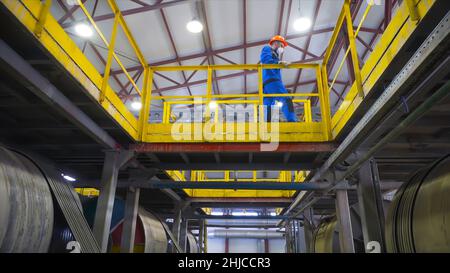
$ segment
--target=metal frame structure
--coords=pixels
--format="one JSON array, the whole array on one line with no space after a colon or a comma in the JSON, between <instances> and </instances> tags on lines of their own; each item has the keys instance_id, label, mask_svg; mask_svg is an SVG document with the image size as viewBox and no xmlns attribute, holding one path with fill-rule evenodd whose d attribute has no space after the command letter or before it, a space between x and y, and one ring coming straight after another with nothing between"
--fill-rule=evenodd
<instances>
[{"instance_id":1,"label":"metal frame structure","mask_svg":"<svg viewBox=\"0 0 450 273\"><path fill-rule=\"evenodd\" d=\"M360 5L352 5L351 0L345 0L335 28L327 31L333 31L329 47L320 57L308 51L311 36L324 30L310 31L306 49L297 48L303 52L302 60L287 67L279 65L238 65L220 56L221 52L266 43L262 42L246 43L246 31L243 46L213 51L208 31L203 38L206 51L201 56L205 58L200 66L160 66L165 62L149 65L143 56L127 25L124 16L145 10L159 9L164 18L163 8L183 1L160 1L153 5L142 3L142 7L133 11L121 11L114 0L107 0L113 15L94 16L89 14L81 0L58 21L48 13L52 1L36 2L22 2L2 0L3 5L39 40L42 45L78 82L95 102L136 142L143 142L131 147L131 151L125 151L82 113L74 119L111 151L106 153L98 208L94 226L94 232L103 250L106 250L107 238L112 211L110 209L118 182L117 176L120 168L133 157L135 152L157 149L180 149L181 145L202 145L207 141L203 138L197 143L178 141L166 137L171 130L171 104L194 104L192 99L201 98L206 106L206 114L210 113L209 102L215 100L219 103L227 104L236 103L261 105L263 98L269 96L262 92L262 70L268 68L299 69L295 89L303 83L299 82L302 69L314 69L317 80L309 83L317 86L317 93L292 93L285 96L309 98L297 101L305 104L305 121L297 124L280 123L281 142L304 142L299 144L323 145L342 136L348 123L361 108L366 98L373 95L376 83L401 49L435 1L429 0L416 1L406 0L399 5L395 16L391 16L393 1L386 1L385 17L376 31L361 26L370 11L369 4L355 30L353 22ZM346 138L338 149L310 179L305 173L294 172L282 170L278 179L257 178L255 170L249 180L230 179L229 170L224 171L224 179L211 179L206 176L207 169L190 172L189 181L179 167L165 172L173 182L154 180L148 188L181 188L191 198L198 198L224 196L210 190L227 189L276 190L269 196L255 194L255 197L292 197L296 190L319 192L324 195L333 190L337 192L336 207L341 226L347 228L342 236L342 250L352 252L349 218L347 188L338 188L337 184L343 182L362 166L358 188L358 198L375 204L380 196L376 183L378 179L365 177L364 169L368 168L366 161L382 145L406 126L448 92L448 82L400 125L343 172L332 170L332 184L315 183L330 175L330 168L347 157L349 147L360 143L362 128L370 131L370 125L376 121L372 116L379 113L381 103L377 101L351 133ZM89 61L81 50L76 47L64 28L72 23L63 23L78 9L82 10L101 38L108 50L104 72L100 73ZM207 71L206 94L198 96L162 96L161 92L170 90L174 87L156 88L153 76L164 71L182 71L184 83L176 85L190 88L192 76L199 70ZM214 75L216 70L245 70L222 78L243 76L247 85L247 74L258 73L258 92L235 95L217 94L217 81L221 78ZM118 28L123 30L139 61L140 66L125 68L115 50ZM297 219L300 213L321 198L308 199L312 194L298 196L284 215L265 218L285 220ZM54 86L35 76L33 84L43 86L46 96L60 108L70 107L69 113L80 112L63 97ZM120 97L132 98L131 92L124 94L129 86L139 96L143 106L137 119L126 107ZM163 124L152 124L148 122L152 100L164 100ZM181 209L176 208L177 216L183 227L174 227L179 235L179 228L185 233L188 227L188 219L206 219L215 217L192 214L181 215ZM114 18L111 40L107 40L96 24L107 18ZM119 82L116 76L122 72L130 82L117 92L109 84L110 77ZM343 97L343 102L333 116L328 96L333 92L338 96L338 101ZM351 71L350 82L341 82L336 78L346 62ZM373 215L363 217L363 223L381 217L362 202L362 213ZM340 51L344 46L348 47L333 79L329 80ZM239 151L236 147L243 145L248 148L262 139L253 140L245 138L243 143L228 143L234 145L229 151ZM320 103L321 122L313 122L311 106ZM374 39L367 44L357 35L361 31L374 32ZM358 55L356 44L359 40L366 48L361 59ZM213 55L233 64L227 65L214 65ZM383 26L385 30L376 47L371 47ZM212 143L216 147L206 151L221 150L227 143ZM206 223L202 223L204 248L206 253ZM394 92L392 87L378 101L383 101ZM346 85L339 95L335 90L335 84ZM180 56L176 53L176 62L197 56ZM114 59L122 71L111 70ZM369 51L373 51L363 65L359 64ZM137 83L141 73L143 77L143 86L139 87ZM318 1L315 10L315 19L322 3ZM282 16L286 2L282 0L280 12ZM129 210L131 219L136 206L130 206ZM280 33L283 19L280 15L278 30ZM375 229L364 232L373 234L381 232ZM157 148L153 144L171 141ZM194 188L206 191L200 194L194 193ZM263 123L262 113L259 109L259 122ZM237 194L232 197L249 197L245 194ZM204 7L198 7L205 19ZM166 30L170 33L169 25L164 19ZM195 71L189 76L184 73L189 70ZM313 60L323 62L319 63L304 63ZM213 124L218 123L216 112ZM310 221L314 224L313 215L309 215ZM345 24L344 35L339 34ZM401 77L391 85L398 85ZM185 206L184 202L178 202L178 206ZM384 107L393 106L385 102ZM348 86L350 90L343 96ZM244 0L244 18L246 13ZM203 65L207 60L210 65ZM134 76L131 71L138 71ZM292 0L288 4L290 10Z\"/></svg>"},{"instance_id":2,"label":"metal frame structure","mask_svg":"<svg viewBox=\"0 0 450 273\"><path fill-rule=\"evenodd\" d=\"M237 65L181 66L173 67L149 66L144 58L129 29L122 14L114 0L109 0L108 3L115 16L110 42L106 40L93 17L89 14L82 1L78 0L78 5L94 28L108 50L108 56L105 62L105 70L102 76L91 67L81 51L73 50L65 52L81 69L98 89L94 90L84 77L79 75L81 82L85 82L92 95L135 140L147 142L181 142L167 137L172 127L168 124L171 104L187 104L190 99L197 98L204 98L206 104L214 99L221 99L219 103L238 103L233 98L240 97L246 98L241 103L253 103L261 105L263 97L271 96L262 93L261 69L270 68L284 68L280 65ZM367 63L361 71L356 50L356 44L358 32L364 29L362 25L372 6L369 4L355 32L353 30L353 22L350 1L346 0L333 33L330 45L324 55L322 64L293 64L286 68L295 69L316 69L318 94L308 94L295 93L288 96L312 97L319 97L322 121L317 124L311 118L309 107L305 107L306 122L300 126L292 126L280 124L281 142L299 141L320 142L332 140L340 133L345 120L349 119L362 99L354 98L356 93L363 97L363 91L371 88L364 88L362 79L366 79L367 71L372 71L377 64L368 60L369 67L365 70ZM186 71L188 70L204 70L208 72L206 94L201 96L152 96L153 90L153 74L163 71ZM259 75L259 83L258 94L228 95L213 95L212 89L214 85L213 74L215 70L255 70ZM59 45L64 48L63 38L68 47L71 39L64 36L64 30L50 14L43 17L42 13L48 13L48 1L41 6L36 3L19 3L15 5L6 0L11 9L21 9L25 8L35 14L37 27L28 26L33 29L38 28L41 41L45 43L48 38L56 39ZM117 74L111 70L112 59L116 61L136 93L140 96L143 107L137 119L133 117L123 104L119 102L115 93L108 85L109 76ZM343 66L344 62L350 52L352 59L352 64L355 82L343 104L332 118L329 102L329 95L334 89L334 85L337 81L337 75ZM114 51L117 33L119 26L123 30L140 63L140 68L143 72L144 81L142 89L138 87L135 78L129 74L133 69L125 68L118 56ZM349 46L336 74L330 85L328 83L328 65L331 59L331 54L344 22L347 26L346 34L349 41ZM160 99L165 101L163 124L148 124L147 119L152 99ZM392 25L395 27L404 21L409 13L409 8L401 8L407 4L400 6L398 15ZM244 142L255 142L254 138L250 138L250 132L245 132ZM166 102L167 99L189 99L183 102ZM312 105L308 100L298 100L308 106ZM258 98L255 102L246 100L249 98ZM426 9L419 2L418 9ZM260 121L264 119L259 111ZM49 40L49 47L54 47ZM256 137L256 141L260 141L260 137ZM115 109L111 110L111 103ZM47 31L39 30L41 27ZM160 93L160 89L154 91ZM200 141L206 141L203 137Z\"/></svg>"}]
</instances>

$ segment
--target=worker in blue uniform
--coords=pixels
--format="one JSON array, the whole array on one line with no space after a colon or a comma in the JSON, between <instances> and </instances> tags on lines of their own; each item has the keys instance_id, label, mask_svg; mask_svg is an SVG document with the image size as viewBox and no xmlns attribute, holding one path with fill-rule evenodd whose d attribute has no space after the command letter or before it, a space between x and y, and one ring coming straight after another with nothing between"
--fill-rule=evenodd
<instances>
[{"instance_id":1,"label":"worker in blue uniform","mask_svg":"<svg viewBox=\"0 0 450 273\"><path fill-rule=\"evenodd\" d=\"M283 64L287 67L288 63L282 60L282 56L284 49L288 44L282 36L277 35L270 40L268 45L264 46L260 56L260 60L262 64ZM297 122L298 120L294 110L292 99L289 97L264 97L263 102L266 107L266 112L265 117L266 121L271 121L271 110L273 105L281 105L281 109L288 122ZM263 69L263 94L284 94L288 93L282 81L281 73L281 69Z\"/></svg>"}]
</instances>

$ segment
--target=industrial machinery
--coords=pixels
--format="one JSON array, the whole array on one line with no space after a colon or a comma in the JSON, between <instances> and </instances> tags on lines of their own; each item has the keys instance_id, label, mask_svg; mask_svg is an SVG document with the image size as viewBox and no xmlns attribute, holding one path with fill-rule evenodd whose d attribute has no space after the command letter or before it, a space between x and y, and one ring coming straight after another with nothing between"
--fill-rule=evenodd
<instances>
[{"instance_id":1,"label":"industrial machinery","mask_svg":"<svg viewBox=\"0 0 450 273\"><path fill-rule=\"evenodd\" d=\"M56 200L65 194L59 188L55 195L50 184L54 186L55 181L61 181L61 177L55 174L49 175L50 170L44 163L38 164L30 158L19 152L0 147L0 252L68 252L74 250L68 243L78 241L67 221L63 211ZM150 253L154 252L163 253L167 251L167 239L163 224L151 213L140 207L138 214L138 219L136 227L135 252L141 252ZM120 248L120 241L122 232L124 204L120 199L116 199L111 236L111 252L118 252ZM83 233L92 235L87 222L92 226L95 214L96 198L83 199L83 205L87 220L82 214L72 216L66 218L77 218L78 222L85 222ZM66 206L72 205L78 208L82 206L75 191L63 180L60 185L66 185L69 192L65 201ZM188 236L190 252L198 252L198 247L194 237L190 232ZM81 251L89 249L76 249Z\"/></svg>"},{"instance_id":2,"label":"industrial machinery","mask_svg":"<svg viewBox=\"0 0 450 273\"><path fill-rule=\"evenodd\" d=\"M314 232L312 244L312 248L313 252L318 253L340 253L339 234L339 226L336 217L332 217L321 221ZM364 252L364 247L362 233L359 216L357 212L356 204L350 208L351 221L352 225L353 238L354 242L355 252L358 253Z\"/></svg>"},{"instance_id":3,"label":"industrial machinery","mask_svg":"<svg viewBox=\"0 0 450 273\"><path fill-rule=\"evenodd\" d=\"M133 252L140 253L186 253L229 252L231 240L232 252L260 250L285 253L450 252L450 0L421 0L207 1L165 0L158 1L0 0L0 22L1 28L0 57L0 252L103 253ZM278 110L296 114L296 122L277 121ZM271 35L283 37L283 46L270 40ZM273 60L267 61L260 57L265 50ZM94 195L83 195L85 190L96 191Z\"/></svg>"},{"instance_id":4,"label":"industrial machinery","mask_svg":"<svg viewBox=\"0 0 450 273\"><path fill-rule=\"evenodd\" d=\"M148 211L140 207L138 210L135 234L135 240L134 253L167 253L168 241L166 233L162 224L158 218ZM124 220L125 202L119 198L114 199L114 204L110 234L109 245L108 252L120 252L120 248L122 235L122 231ZM91 226L93 226L96 208L97 206L97 197L92 198L83 199L83 209L87 220Z\"/></svg>"},{"instance_id":5,"label":"industrial machinery","mask_svg":"<svg viewBox=\"0 0 450 273\"><path fill-rule=\"evenodd\" d=\"M187 242L186 252L189 253L200 253L198 243L195 237L192 233L193 232L188 232L186 237L187 241L186 244Z\"/></svg>"},{"instance_id":6,"label":"industrial machinery","mask_svg":"<svg viewBox=\"0 0 450 273\"><path fill-rule=\"evenodd\" d=\"M450 252L450 203L449 199L450 193L450 154L414 174L411 179L398 190L394 198L393 203L389 210L386 225L386 244L388 252L412 253L419 252Z\"/></svg>"},{"instance_id":7,"label":"industrial machinery","mask_svg":"<svg viewBox=\"0 0 450 273\"><path fill-rule=\"evenodd\" d=\"M66 252L74 250L78 252L99 252L98 247L86 221L81 212L81 204L74 190L67 182L63 181L61 175L54 169L43 162L38 163L24 154L0 146L0 252ZM74 245L70 241L79 242Z\"/></svg>"},{"instance_id":8,"label":"industrial machinery","mask_svg":"<svg viewBox=\"0 0 450 273\"><path fill-rule=\"evenodd\" d=\"M0 252L47 252L50 245L54 219L54 208L51 193L48 184L42 172L31 160L20 154L0 147Z\"/></svg>"}]
</instances>

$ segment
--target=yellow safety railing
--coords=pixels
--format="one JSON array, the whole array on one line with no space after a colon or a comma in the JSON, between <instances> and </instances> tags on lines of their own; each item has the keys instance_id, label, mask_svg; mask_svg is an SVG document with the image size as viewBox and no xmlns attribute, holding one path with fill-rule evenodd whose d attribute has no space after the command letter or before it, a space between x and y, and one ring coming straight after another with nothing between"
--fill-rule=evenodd
<instances>
[{"instance_id":1,"label":"yellow safety railing","mask_svg":"<svg viewBox=\"0 0 450 273\"><path fill-rule=\"evenodd\" d=\"M374 6L374 0L369 0L355 31L353 27L352 16L350 9L350 0L345 0L344 5L342 9L323 60L323 73L324 77L330 77L329 73L326 69L340 32L345 21L346 24L346 37L349 43L344 55L330 84L326 86L326 92L329 96L331 90L336 82L339 75L349 54L351 55L353 70L348 72L354 75L354 82L350 84L350 88L339 107L332 117L331 123L332 139L336 138L342 131L342 130L366 96L373 88L375 84L417 26L418 21L427 13L434 4L435 0L407 0L400 2L395 14L374 48L362 66L360 65L356 47L356 40L364 22ZM328 82L327 78L324 82Z\"/></svg>"},{"instance_id":2,"label":"yellow safety railing","mask_svg":"<svg viewBox=\"0 0 450 273\"><path fill-rule=\"evenodd\" d=\"M332 52L335 47L338 37L344 23L346 24L347 28L345 32L347 34L348 42L348 47L340 63L333 79L330 85L327 84L327 94L329 94L335 83L340 73L347 58L350 52L351 56L353 70L349 73L353 73L358 91L361 96L364 96L362 89L362 83L360 67L357 49L356 46L356 38L371 8L374 4L373 0L369 1L369 2L356 31L354 31L353 26L353 22L352 15L350 9L350 1L346 0L344 4L340 14L338 18L337 24L333 32L330 42L323 59L324 69L325 70L324 75L328 75L327 71L326 71Z\"/></svg>"},{"instance_id":3,"label":"yellow safety railing","mask_svg":"<svg viewBox=\"0 0 450 273\"><path fill-rule=\"evenodd\" d=\"M357 28L353 28L352 15L350 9L350 0L345 0L322 63L312 64L293 64L287 67L280 65L260 65L256 64L204 66L149 66L132 35L119 9L115 0L105 0L114 15L113 28L108 41L81 0L76 0L86 19L93 27L108 51L103 74L92 64L50 12L52 1L28 1L0 0L3 5L34 35L48 52L86 89L86 93L98 101L105 111L113 117L133 139L146 142L164 142L170 132L169 126L150 127L148 119L150 112L150 104L152 100L164 99L164 121L170 124L171 109L174 104L190 103L193 98L202 99L208 111L209 102L214 101L219 104L230 103L254 104L254 113L263 116L258 106L263 104L263 99L270 96L277 97L288 96L294 98L293 102L304 103L304 121L296 124L280 124L280 133L287 133L279 141L304 142L320 142L333 140L342 130L361 103L365 95L370 92L387 67L414 31L420 19L424 17L433 5L436 0L407 0L400 2L392 19L362 67L360 65L356 47L356 40L364 22L373 7L373 0L366 8ZM271 68L290 69L316 69L317 93L287 94L263 94L262 70ZM152 96L153 72L176 71L185 71L187 70L202 70L207 72L207 81L205 94L197 96ZM212 93L213 72L217 70L254 70L258 72L258 94L218 95ZM113 62L116 61L126 78L140 96L142 107L138 119L130 112L108 83ZM350 55L352 60L353 74L355 81L345 96L343 102L332 117L329 100L330 91L333 87L344 65L345 59ZM143 71L143 84L140 88L115 51L119 28L125 34L127 43L131 46ZM345 22L346 33L349 43L343 59L338 66L336 74L331 77L327 68L332 52ZM318 96L321 118L320 122L313 121L309 97ZM158 137L153 134L163 131ZM257 119L255 114L254 123L262 119ZM332 78L330 85L327 78Z\"/></svg>"},{"instance_id":4,"label":"yellow safety railing","mask_svg":"<svg viewBox=\"0 0 450 273\"><path fill-rule=\"evenodd\" d=\"M144 57L132 35L127 24L116 3L115 0L106 0L114 15L114 21L110 41L107 40L97 24L86 8L81 0L77 0L77 3L96 32L108 50L105 68L103 75L103 82L101 90L100 104L104 101L112 64L113 57L122 71L133 86L135 91L142 97L142 89L138 87L136 82L127 70L120 59L115 52L115 47L119 25L125 34L129 43L133 49L146 75L148 72L148 65Z\"/></svg>"},{"instance_id":5,"label":"yellow safety railing","mask_svg":"<svg viewBox=\"0 0 450 273\"><path fill-rule=\"evenodd\" d=\"M258 177L258 171L254 170L237 170L233 171L227 170L192 170L188 171L166 170L166 172L169 176L175 180L180 181L186 181L186 172L190 172L190 181L215 182L259 182L263 181L268 182L302 182L306 177L309 172L307 171L279 171L279 174L277 178L270 178ZM239 178L237 174L250 174L251 178ZM216 174L216 176L221 176L224 178L209 178L207 174ZM234 177L231 177L230 173L234 173ZM294 177L294 180L291 178Z\"/></svg>"},{"instance_id":6,"label":"yellow safety railing","mask_svg":"<svg viewBox=\"0 0 450 273\"><path fill-rule=\"evenodd\" d=\"M186 175L189 173L190 181L211 182L264 182L279 182L283 183L294 182L300 183L304 181L309 173L309 171L297 171L283 170L278 172L278 176L275 178L264 178L261 172L254 170L238 170L234 171L226 170L192 170L188 171L170 170L166 170L166 174L175 181L187 181ZM237 190L205 189L184 189L187 195L194 197L219 196L226 197L291 197L296 191L282 190L266 190L262 191L254 190ZM251 178L243 178L238 176L241 175ZM212 178L211 176L220 177L224 178Z\"/></svg>"},{"instance_id":7,"label":"yellow safety railing","mask_svg":"<svg viewBox=\"0 0 450 273\"><path fill-rule=\"evenodd\" d=\"M204 94L196 95L183 95L155 96L150 92L146 93L142 98L142 104L147 112L142 114L146 117L150 111L149 108L152 101L161 100L163 105L162 120L162 124L170 124L173 116L172 110L174 105L204 105L205 109L204 114L205 120L209 121L213 109L214 113L214 122L218 123L219 111L220 105L229 104L253 105L253 123L260 121L264 121L263 100L268 97L293 97L293 103L303 103L304 113L303 119L299 122L313 123L313 121L310 97L317 97L320 102L321 120L319 125L323 127L322 131L323 137L317 138L320 140L329 140L331 135L331 121L329 99L324 93L325 83L323 82L322 67L320 64L313 63L301 64L292 64L287 66L274 64L266 65L257 64L235 65L190 66L150 66L149 73L152 77L154 72L175 71L196 71L200 70L207 71L207 82ZM317 87L317 93L264 94L263 90L262 75L263 69L310 69L315 71ZM256 70L258 73L258 93L250 94L213 94L212 90L213 72L218 70ZM144 135L148 130L149 123L140 119L143 132L141 140L145 141ZM211 102L215 102L218 106L214 109L210 108ZM152 90L152 82L148 81L148 90Z\"/></svg>"}]
</instances>

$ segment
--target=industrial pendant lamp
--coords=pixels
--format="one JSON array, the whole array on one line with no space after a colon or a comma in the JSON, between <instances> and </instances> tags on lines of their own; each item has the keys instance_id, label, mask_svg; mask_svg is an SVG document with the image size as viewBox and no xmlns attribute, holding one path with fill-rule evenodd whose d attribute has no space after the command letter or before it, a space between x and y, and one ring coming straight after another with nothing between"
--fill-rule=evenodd
<instances>
[{"instance_id":1,"label":"industrial pendant lamp","mask_svg":"<svg viewBox=\"0 0 450 273\"><path fill-rule=\"evenodd\" d=\"M299 5L298 9L300 17L294 21L293 26L295 30L299 32L303 32L308 30L311 28L312 24L311 19L307 17L302 17L301 14L300 7L301 5L300 0L299 1Z\"/></svg>"}]
</instances>

